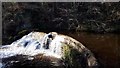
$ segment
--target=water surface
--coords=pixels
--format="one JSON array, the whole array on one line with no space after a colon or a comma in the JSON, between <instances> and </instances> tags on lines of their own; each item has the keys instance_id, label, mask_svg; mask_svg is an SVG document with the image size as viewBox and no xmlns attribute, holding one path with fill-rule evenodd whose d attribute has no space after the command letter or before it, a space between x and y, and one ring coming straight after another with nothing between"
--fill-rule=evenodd
<instances>
[{"instance_id":1,"label":"water surface","mask_svg":"<svg viewBox=\"0 0 120 68\"><path fill-rule=\"evenodd\" d=\"M119 54L120 48L120 35L118 34L110 34L112 33L100 34L88 33L84 32L72 33L64 32L62 33L70 36L79 41L85 46L93 52L100 63L101 64L101 68L120 68L120 58L119 60L120 56L120 52Z\"/></svg>"}]
</instances>

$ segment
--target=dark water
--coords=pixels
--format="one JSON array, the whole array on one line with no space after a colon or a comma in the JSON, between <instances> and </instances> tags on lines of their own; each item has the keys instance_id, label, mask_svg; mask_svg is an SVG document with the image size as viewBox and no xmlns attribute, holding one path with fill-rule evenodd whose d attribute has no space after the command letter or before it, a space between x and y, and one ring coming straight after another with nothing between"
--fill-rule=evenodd
<instances>
[{"instance_id":1,"label":"dark water","mask_svg":"<svg viewBox=\"0 0 120 68\"><path fill-rule=\"evenodd\" d=\"M70 33L64 32L66 33L62 33L68 35L79 41L94 53L99 62L101 67L99 68L120 68L120 52L119 54L120 50L120 35L116 34L100 34L88 33L84 32L74 33Z\"/></svg>"}]
</instances>

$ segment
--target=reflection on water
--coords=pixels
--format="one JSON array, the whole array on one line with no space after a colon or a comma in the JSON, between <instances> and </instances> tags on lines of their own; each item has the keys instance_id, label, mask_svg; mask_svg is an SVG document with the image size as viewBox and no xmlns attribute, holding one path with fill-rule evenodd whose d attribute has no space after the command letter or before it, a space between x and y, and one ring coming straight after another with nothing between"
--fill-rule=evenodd
<instances>
[{"instance_id":1,"label":"reflection on water","mask_svg":"<svg viewBox=\"0 0 120 68\"><path fill-rule=\"evenodd\" d=\"M75 33L70 33L64 32L66 33L61 33L64 34L68 35L74 38L82 43L95 54L96 57L99 61L102 67L100 68L120 68L119 63L120 65L120 58L119 60L120 56L119 52L120 48L120 40L119 42L120 38L120 35L114 34L96 34L83 32Z\"/></svg>"}]
</instances>

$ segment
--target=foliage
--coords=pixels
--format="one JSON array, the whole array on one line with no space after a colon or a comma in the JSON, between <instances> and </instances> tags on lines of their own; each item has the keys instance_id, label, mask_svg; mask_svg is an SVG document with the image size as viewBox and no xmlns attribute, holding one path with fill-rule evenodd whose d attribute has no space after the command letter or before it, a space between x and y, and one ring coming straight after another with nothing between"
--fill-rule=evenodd
<instances>
[{"instance_id":1,"label":"foliage","mask_svg":"<svg viewBox=\"0 0 120 68\"><path fill-rule=\"evenodd\" d=\"M54 2L49 2L51 3L45 2L39 2L41 3L35 2L25 2L27 3L21 2L14 2L16 3L10 2L3 2L2 5L2 13L3 33L3 44L7 44L12 42L17 39L19 38L17 37L13 39L14 38L9 39L12 41L8 42L4 42L4 41L8 41L8 39L11 35L13 37L20 34L18 34L18 33L24 30L28 30L23 34L25 34L32 31L58 31L56 32L65 31L83 31L100 32L102 33L107 32L120 32L120 7L120 2L112 3L114 2L108 3L110 2L104 3L99 3L101 2L96 3L74 2L64 3L58 2L60 3ZM21 34L19 37L22 36Z\"/></svg>"}]
</instances>

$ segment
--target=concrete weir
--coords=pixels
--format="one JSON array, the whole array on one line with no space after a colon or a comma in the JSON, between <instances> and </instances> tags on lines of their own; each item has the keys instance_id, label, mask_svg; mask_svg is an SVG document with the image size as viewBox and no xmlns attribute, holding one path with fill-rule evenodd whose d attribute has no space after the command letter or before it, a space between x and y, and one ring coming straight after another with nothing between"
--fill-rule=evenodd
<instances>
[{"instance_id":1,"label":"concrete weir","mask_svg":"<svg viewBox=\"0 0 120 68\"><path fill-rule=\"evenodd\" d=\"M5 64L4 65L3 68L6 68L6 66L12 66L10 67L13 68L16 63L20 64L17 66L20 66L23 59L24 60L30 60L27 62L31 62L31 64L39 60L39 65L36 66L47 66L48 60L50 66L56 66L73 67L90 68L98 68L98 64L97 60L94 56L92 52L84 46L78 41L68 36L56 33L57 32L51 32L47 34L48 33L38 32L32 32L27 35L24 36L20 39L14 42L9 45L5 45L1 47L0 48L0 59L2 59L1 63ZM44 64L44 65L42 64L43 62ZM9 65L8 64L9 61ZM27 63L26 61L25 63ZM35 66L34 64L33 66ZM24 68L24 65L23 66Z\"/></svg>"}]
</instances>

